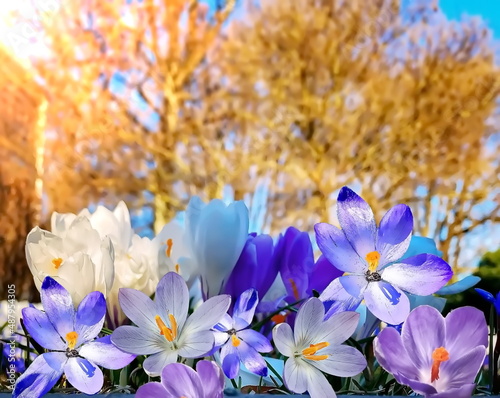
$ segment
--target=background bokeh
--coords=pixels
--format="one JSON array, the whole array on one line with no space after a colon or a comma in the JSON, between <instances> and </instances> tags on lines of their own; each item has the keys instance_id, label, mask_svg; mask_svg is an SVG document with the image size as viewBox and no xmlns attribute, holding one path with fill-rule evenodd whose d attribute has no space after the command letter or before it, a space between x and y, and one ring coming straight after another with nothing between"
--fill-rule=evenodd
<instances>
[{"instance_id":1,"label":"background bokeh","mask_svg":"<svg viewBox=\"0 0 500 398\"><path fill-rule=\"evenodd\" d=\"M491 289L498 292L499 252L487 254L494 265L475 269L483 255L500 247L500 165L498 36L500 32L500 7L490 1L294 0L197 1L193 0L84 0L19 0L8 5L2 2L0 81L3 96L0 114L0 276L3 286L15 282L19 296L31 300L35 294L24 258L24 239L34 225L47 227L51 212L76 212L100 203L113 207L123 198L132 210L138 233L149 236L183 211L190 196L195 194L207 199L245 200L250 210L252 231L276 233L291 225L309 232L319 220L336 224L334 203L339 189L347 184L365 197L379 217L391 206L404 201L414 212L416 234L433 238L459 277L475 272L490 272L495 282Z\"/></svg>"}]
</instances>

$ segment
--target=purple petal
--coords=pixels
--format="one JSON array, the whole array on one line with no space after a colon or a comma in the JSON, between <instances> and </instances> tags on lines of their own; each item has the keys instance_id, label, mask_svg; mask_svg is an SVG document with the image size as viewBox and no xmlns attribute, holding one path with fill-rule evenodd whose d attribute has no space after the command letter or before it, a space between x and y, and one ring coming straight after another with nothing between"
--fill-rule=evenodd
<instances>
[{"instance_id":1,"label":"purple petal","mask_svg":"<svg viewBox=\"0 0 500 398\"><path fill-rule=\"evenodd\" d=\"M442 363L440 367L440 377L449 381L447 384L447 388L458 388L466 384L474 383L476 376L483 364L486 353L486 346L478 346L459 358L453 360L450 356L450 360Z\"/></svg>"},{"instance_id":2,"label":"purple petal","mask_svg":"<svg viewBox=\"0 0 500 398\"><path fill-rule=\"evenodd\" d=\"M247 325L250 325L253 319L255 311L259 301L258 298L258 294L255 289L251 288L243 292L238 298L234 307L233 312L233 317L237 317L245 321Z\"/></svg>"},{"instance_id":3,"label":"purple petal","mask_svg":"<svg viewBox=\"0 0 500 398\"><path fill-rule=\"evenodd\" d=\"M397 381L401 383L398 377L401 374L410 379L417 379L420 373L410 358L408 353L403 345L401 337L397 330L393 328L384 328L378 335L374 341L374 352L377 359L383 369L392 374L393 374Z\"/></svg>"},{"instance_id":4,"label":"purple petal","mask_svg":"<svg viewBox=\"0 0 500 398\"><path fill-rule=\"evenodd\" d=\"M295 322L295 327L294 334L296 343L307 341L313 336L322 323L325 315L325 311L323 303L318 298L310 298L299 308Z\"/></svg>"},{"instance_id":5,"label":"purple petal","mask_svg":"<svg viewBox=\"0 0 500 398\"><path fill-rule=\"evenodd\" d=\"M411 358L413 362L418 369L431 369L432 363L432 353L436 348L445 346L445 322L442 316L437 309L424 305L418 307L412 311L403 325L401 333L403 344L408 352L412 354Z\"/></svg>"},{"instance_id":6,"label":"purple petal","mask_svg":"<svg viewBox=\"0 0 500 398\"><path fill-rule=\"evenodd\" d=\"M319 299L324 302L325 306L328 310L325 316L325 320L330 318L334 314L345 311L354 311L358 307L362 300L363 299L358 299L352 296L345 290L340 281L340 278L337 278L330 283L320 296Z\"/></svg>"},{"instance_id":7,"label":"purple petal","mask_svg":"<svg viewBox=\"0 0 500 398\"><path fill-rule=\"evenodd\" d=\"M308 293L312 295L311 293L313 289L320 293L335 279L343 275L344 272L338 269L331 263L328 260L324 255L321 255L314 267L314 269L309 279L309 286Z\"/></svg>"},{"instance_id":8,"label":"purple petal","mask_svg":"<svg viewBox=\"0 0 500 398\"><path fill-rule=\"evenodd\" d=\"M75 330L78 334L78 342L81 344L93 339L99 334L103 326L106 313L106 302L102 293L96 291L90 293L82 300L77 309L76 315Z\"/></svg>"},{"instance_id":9,"label":"purple petal","mask_svg":"<svg viewBox=\"0 0 500 398\"><path fill-rule=\"evenodd\" d=\"M433 393L432 398L471 398L476 386L475 384L467 384L461 386L457 388L453 388L441 393L434 394Z\"/></svg>"},{"instance_id":10,"label":"purple petal","mask_svg":"<svg viewBox=\"0 0 500 398\"><path fill-rule=\"evenodd\" d=\"M260 333L256 331L251 329L243 330L237 333L237 337L243 340L249 345L259 352L267 353L272 351L273 347L267 338Z\"/></svg>"},{"instance_id":11,"label":"purple petal","mask_svg":"<svg viewBox=\"0 0 500 398\"><path fill-rule=\"evenodd\" d=\"M162 372L162 383L168 393L175 397L202 397L205 395L203 386L197 373L190 367L180 363L173 363L165 366Z\"/></svg>"},{"instance_id":12,"label":"purple petal","mask_svg":"<svg viewBox=\"0 0 500 398\"><path fill-rule=\"evenodd\" d=\"M398 288L388 283L382 281L380 282L370 282L364 294L364 298L368 309L378 318L384 322L394 325L397 325L405 321L410 311L410 305L408 297Z\"/></svg>"},{"instance_id":13,"label":"purple petal","mask_svg":"<svg viewBox=\"0 0 500 398\"><path fill-rule=\"evenodd\" d=\"M225 332L213 331L214 339L214 348L217 348L221 346L226 343L229 338L229 334Z\"/></svg>"},{"instance_id":14,"label":"purple petal","mask_svg":"<svg viewBox=\"0 0 500 398\"><path fill-rule=\"evenodd\" d=\"M460 307L450 312L445 318L446 336L446 343L445 347L452 356L456 357L460 357L478 346L488 346L488 327L483 312L473 307Z\"/></svg>"},{"instance_id":15,"label":"purple petal","mask_svg":"<svg viewBox=\"0 0 500 398\"><path fill-rule=\"evenodd\" d=\"M169 272L159 281L156 291L155 300L158 310L166 311L174 316L180 329L183 326L187 316L189 308L189 292L186 283L182 277L175 272Z\"/></svg>"},{"instance_id":16,"label":"purple petal","mask_svg":"<svg viewBox=\"0 0 500 398\"><path fill-rule=\"evenodd\" d=\"M256 374L263 377L266 377L268 373L267 365L263 357L252 347L244 341L241 341L238 347L236 347L239 354L240 359L248 370L252 373Z\"/></svg>"},{"instance_id":17,"label":"purple petal","mask_svg":"<svg viewBox=\"0 0 500 398\"><path fill-rule=\"evenodd\" d=\"M221 319L214 327L214 329L223 332L228 331L233 328L233 320L230 315L226 313Z\"/></svg>"},{"instance_id":18,"label":"purple petal","mask_svg":"<svg viewBox=\"0 0 500 398\"><path fill-rule=\"evenodd\" d=\"M177 362L178 356L177 351L166 350L147 357L143 364L143 367L147 374L154 377L159 376L162 372L166 365L171 364Z\"/></svg>"},{"instance_id":19,"label":"purple petal","mask_svg":"<svg viewBox=\"0 0 500 398\"><path fill-rule=\"evenodd\" d=\"M66 335L74 330L75 309L70 294L65 288L50 277L46 277L42 283L41 292L41 299L44 310L57 332L64 338Z\"/></svg>"},{"instance_id":20,"label":"purple petal","mask_svg":"<svg viewBox=\"0 0 500 398\"><path fill-rule=\"evenodd\" d=\"M155 304L147 295L137 290L129 288L120 288L119 290L118 297L121 309L130 320L139 327L153 329L157 328L155 320L155 316L158 315Z\"/></svg>"},{"instance_id":21,"label":"purple petal","mask_svg":"<svg viewBox=\"0 0 500 398\"><path fill-rule=\"evenodd\" d=\"M106 336L86 344L79 350L80 355L98 365L108 369L120 369L128 365L134 360L136 356L122 351L112 344L111 340L111 336Z\"/></svg>"},{"instance_id":22,"label":"purple petal","mask_svg":"<svg viewBox=\"0 0 500 398\"><path fill-rule=\"evenodd\" d=\"M214 362L205 360L201 360L196 365L196 370L199 376L203 386L205 393L205 397L216 398L223 398L224 380L224 376L222 371L218 365Z\"/></svg>"},{"instance_id":23,"label":"purple petal","mask_svg":"<svg viewBox=\"0 0 500 398\"><path fill-rule=\"evenodd\" d=\"M223 346L220 353L221 360L222 364L222 368L227 378L233 379L237 377L239 372L240 363L240 359L238 351L231 342L229 342Z\"/></svg>"},{"instance_id":24,"label":"purple petal","mask_svg":"<svg viewBox=\"0 0 500 398\"><path fill-rule=\"evenodd\" d=\"M414 391L415 392L419 394L424 395L427 397L431 395L434 397L434 396L437 392L436 388L433 386L429 384L419 381L407 378L406 376L399 374L398 377L400 381L400 384L406 385L411 387Z\"/></svg>"},{"instance_id":25,"label":"purple petal","mask_svg":"<svg viewBox=\"0 0 500 398\"><path fill-rule=\"evenodd\" d=\"M111 336L112 343L122 350L129 353L137 355L148 355L157 353L163 350L165 339L158 333L151 330L127 325L125 326L121 326L116 329Z\"/></svg>"},{"instance_id":26,"label":"purple petal","mask_svg":"<svg viewBox=\"0 0 500 398\"><path fill-rule=\"evenodd\" d=\"M365 369L367 364L366 360L363 354L353 347L345 345L330 345L329 347L325 348L318 352L318 355L328 355L328 358L318 361L311 361L311 364L320 370L326 373L341 377L351 377L357 375Z\"/></svg>"},{"instance_id":27,"label":"purple petal","mask_svg":"<svg viewBox=\"0 0 500 398\"><path fill-rule=\"evenodd\" d=\"M87 394L95 394L103 387L103 374L98 366L83 358L69 358L64 367L65 374L69 382L78 390Z\"/></svg>"},{"instance_id":28,"label":"purple petal","mask_svg":"<svg viewBox=\"0 0 500 398\"><path fill-rule=\"evenodd\" d=\"M162 384L158 382L150 382L141 386L137 391L135 395L136 398L171 398Z\"/></svg>"},{"instance_id":29,"label":"purple petal","mask_svg":"<svg viewBox=\"0 0 500 398\"><path fill-rule=\"evenodd\" d=\"M35 358L35 359L28 368L17 380L12 396L15 398L27 398L40 397L48 393L61 377L63 373L63 365L66 359L65 354L63 353L46 353ZM47 363L47 358L51 359Z\"/></svg>"},{"instance_id":30,"label":"purple petal","mask_svg":"<svg viewBox=\"0 0 500 398\"><path fill-rule=\"evenodd\" d=\"M65 342L61 340L61 336L57 332L45 313L37 309L30 307L22 308L22 314L25 327L32 338L39 343L42 347L53 350L65 350L66 346Z\"/></svg>"},{"instance_id":31,"label":"purple petal","mask_svg":"<svg viewBox=\"0 0 500 398\"><path fill-rule=\"evenodd\" d=\"M478 293L486 300L493 304L495 303L495 297L491 293L479 288L473 289Z\"/></svg>"},{"instance_id":32,"label":"purple petal","mask_svg":"<svg viewBox=\"0 0 500 398\"><path fill-rule=\"evenodd\" d=\"M369 205L359 196L353 191L347 187L343 187L340 191L337 201L338 203L337 214L340 225L347 239L360 257L364 259L368 253L375 251L376 234L377 230L374 215Z\"/></svg>"},{"instance_id":33,"label":"purple petal","mask_svg":"<svg viewBox=\"0 0 500 398\"><path fill-rule=\"evenodd\" d=\"M400 204L395 206L386 213L382 219L379 227L376 248L381 256L379 266L381 267L387 264L395 261L401 258L405 253L410 245L411 235L413 227L413 218L412 213L409 207L403 204Z\"/></svg>"},{"instance_id":34,"label":"purple petal","mask_svg":"<svg viewBox=\"0 0 500 398\"><path fill-rule=\"evenodd\" d=\"M352 296L356 298L362 298L364 292L368 286L368 282L364 276L358 275L354 275L346 275L339 278L340 282L346 291Z\"/></svg>"},{"instance_id":35,"label":"purple petal","mask_svg":"<svg viewBox=\"0 0 500 398\"><path fill-rule=\"evenodd\" d=\"M391 265L384 269L381 273L382 279L410 293L422 296L433 294L447 283L451 279L453 272L450 266L443 260L436 256L428 254L422 254L405 259L399 263Z\"/></svg>"},{"instance_id":36,"label":"purple petal","mask_svg":"<svg viewBox=\"0 0 500 398\"><path fill-rule=\"evenodd\" d=\"M343 231L332 225L325 223L319 223L314 226L316 236L316 240L319 248L328 261L338 269L342 271L359 273L363 273L367 268L367 263L363 260L362 260L346 237Z\"/></svg>"}]
</instances>

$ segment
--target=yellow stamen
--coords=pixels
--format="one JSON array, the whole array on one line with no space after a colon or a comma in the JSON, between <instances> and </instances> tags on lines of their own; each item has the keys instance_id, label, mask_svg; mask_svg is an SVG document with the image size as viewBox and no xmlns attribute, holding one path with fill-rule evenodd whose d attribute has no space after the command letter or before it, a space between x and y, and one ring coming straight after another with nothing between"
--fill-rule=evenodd
<instances>
[{"instance_id":1,"label":"yellow stamen","mask_svg":"<svg viewBox=\"0 0 500 398\"><path fill-rule=\"evenodd\" d=\"M241 342L238 337L234 334L231 336L232 344L234 347L238 347L239 346Z\"/></svg>"},{"instance_id":2,"label":"yellow stamen","mask_svg":"<svg viewBox=\"0 0 500 398\"><path fill-rule=\"evenodd\" d=\"M444 362L449 360L449 354L447 350L443 347L438 347L440 348L435 349L432 354L432 359L433 361L431 371L431 382L435 382L434 381L439 379L439 370L441 362Z\"/></svg>"},{"instance_id":3,"label":"yellow stamen","mask_svg":"<svg viewBox=\"0 0 500 398\"><path fill-rule=\"evenodd\" d=\"M310 347L306 348L302 351L303 356L314 356L317 352L318 351L330 345L328 342L321 342L317 344L311 344Z\"/></svg>"},{"instance_id":4,"label":"yellow stamen","mask_svg":"<svg viewBox=\"0 0 500 398\"><path fill-rule=\"evenodd\" d=\"M172 342L177 336L177 323L175 318L173 314L169 314L169 319L171 324L171 328L168 328L163 321L159 315L155 316L155 320L158 327L160 331L160 335L162 335L170 342Z\"/></svg>"},{"instance_id":5,"label":"yellow stamen","mask_svg":"<svg viewBox=\"0 0 500 398\"><path fill-rule=\"evenodd\" d=\"M299 292L297 286L295 282L291 277L289 280L289 281L291 285L293 293L295 299L298 300L300 299L299 294Z\"/></svg>"},{"instance_id":6,"label":"yellow stamen","mask_svg":"<svg viewBox=\"0 0 500 398\"><path fill-rule=\"evenodd\" d=\"M59 269L59 268L61 265L63 261L63 259L61 258L54 258L52 261L53 266L54 264L55 269Z\"/></svg>"},{"instance_id":7,"label":"yellow stamen","mask_svg":"<svg viewBox=\"0 0 500 398\"><path fill-rule=\"evenodd\" d=\"M169 257L171 257L171 253L173 244L173 240L172 239L168 239L166 242L167 247L166 251L166 255Z\"/></svg>"},{"instance_id":8,"label":"yellow stamen","mask_svg":"<svg viewBox=\"0 0 500 398\"><path fill-rule=\"evenodd\" d=\"M371 251L373 252L368 253L365 258L368 263L369 267L369 269L371 272L375 272L379 264L380 257L381 257L379 252L375 251Z\"/></svg>"},{"instance_id":9,"label":"yellow stamen","mask_svg":"<svg viewBox=\"0 0 500 398\"><path fill-rule=\"evenodd\" d=\"M66 334L66 340L70 349L74 349L77 343L78 337L78 333L74 331L73 331Z\"/></svg>"},{"instance_id":10,"label":"yellow stamen","mask_svg":"<svg viewBox=\"0 0 500 398\"><path fill-rule=\"evenodd\" d=\"M180 272L180 268L179 264L176 264L175 267L175 272L179 274Z\"/></svg>"}]
</instances>

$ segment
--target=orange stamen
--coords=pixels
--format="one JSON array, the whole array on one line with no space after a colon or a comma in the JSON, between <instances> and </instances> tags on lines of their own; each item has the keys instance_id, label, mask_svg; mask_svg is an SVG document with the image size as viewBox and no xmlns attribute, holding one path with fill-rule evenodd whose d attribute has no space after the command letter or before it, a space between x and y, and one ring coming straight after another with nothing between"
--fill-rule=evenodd
<instances>
[{"instance_id":1,"label":"orange stamen","mask_svg":"<svg viewBox=\"0 0 500 398\"><path fill-rule=\"evenodd\" d=\"M328 355L304 355L304 358L310 360L318 361L327 359L330 356Z\"/></svg>"},{"instance_id":2,"label":"orange stamen","mask_svg":"<svg viewBox=\"0 0 500 398\"><path fill-rule=\"evenodd\" d=\"M52 261L53 266L54 264L55 269L59 269L59 268L61 265L63 261L63 259L61 258L54 258Z\"/></svg>"},{"instance_id":3,"label":"orange stamen","mask_svg":"<svg viewBox=\"0 0 500 398\"><path fill-rule=\"evenodd\" d=\"M169 257L171 257L171 253L173 244L173 240L172 239L168 239L166 242L167 247L166 251L166 255Z\"/></svg>"},{"instance_id":4,"label":"orange stamen","mask_svg":"<svg viewBox=\"0 0 500 398\"><path fill-rule=\"evenodd\" d=\"M238 347L241 343L241 342L235 334L234 334L231 336L232 344L234 347Z\"/></svg>"},{"instance_id":5,"label":"orange stamen","mask_svg":"<svg viewBox=\"0 0 500 398\"><path fill-rule=\"evenodd\" d=\"M180 272L180 268L179 264L176 264L175 267L175 272L179 274Z\"/></svg>"},{"instance_id":6,"label":"orange stamen","mask_svg":"<svg viewBox=\"0 0 500 398\"><path fill-rule=\"evenodd\" d=\"M368 263L369 269L371 272L375 272L379 264L380 257L381 257L379 252L377 251L373 251L369 253L368 253L365 258Z\"/></svg>"},{"instance_id":7,"label":"orange stamen","mask_svg":"<svg viewBox=\"0 0 500 398\"><path fill-rule=\"evenodd\" d=\"M171 314L169 314L169 319L171 324L171 328L168 328L163 321L159 315L155 316L155 320L158 327L160 331L160 335L162 335L170 342L172 342L177 336L177 323L175 317Z\"/></svg>"},{"instance_id":8,"label":"orange stamen","mask_svg":"<svg viewBox=\"0 0 500 398\"><path fill-rule=\"evenodd\" d=\"M306 348L302 351L303 356L307 358L312 356L315 357L317 352L318 351L330 345L328 342L322 342L315 344L311 344L310 347ZM317 357L322 357L325 355L321 355ZM314 358L313 358L313 360L319 360ZM320 359L324 359L326 358L322 358ZM328 355L325 356L328 357Z\"/></svg>"},{"instance_id":9,"label":"orange stamen","mask_svg":"<svg viewBox=\"0 0 500 398\"><path fill-rule=\"evenodd\" d=\"M284 323L286 320L286 316L287 318L288 313L281 313L274 315L270 320L276 324Z\"/></svg>"},{"instance_id":10,"label":"orange stamen","mask_svg":"<svg viewBox=\"0 0 500 398\"><path fill-rule=\"evenodd\" d=\"M291 285L293 293L295 299L298 300L300 299L299 294L299 292L297 286L295 282L291 277L289 280L289 281Z\"/></svg>"},{"instance_id":11,"label":"orange stamen","mask_svg":"<svg viewBox=\"0 0 500 398\"><path fill-rule=\"evenodd\" d=\"M449 354L447 350L443 347L439 347L433 351L432 356L433 361L431 371L431 382L435 382L434 381L439 379L439 370L441 362L444 362L449 360Z\"/></svg>"},{"instance_id":12,"label":"orange stamen","mask_svg":"<svg viewBox=\"0 0 500 398\"><path fill-rule=\"evenodd\" d=\"M77 343L78 337L78 333L74 331L73 331L66 334L66 340L70 349L74 349Z\"/></svg>"}]
</instances>

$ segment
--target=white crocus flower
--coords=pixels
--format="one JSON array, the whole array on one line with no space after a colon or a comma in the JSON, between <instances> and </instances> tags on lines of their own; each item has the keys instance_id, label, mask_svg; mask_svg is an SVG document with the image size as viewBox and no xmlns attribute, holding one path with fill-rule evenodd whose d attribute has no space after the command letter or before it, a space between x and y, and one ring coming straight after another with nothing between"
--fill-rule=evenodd
<instances>
[{"instance_id":1,"label":"white crocus flower","mask_svg":"<svg viewBox=\"0 0 500 398\"><path fill-rule=\"evenodd\" d=\"M143 363L144 370L151 376L159 376L165 365L176 362L179 356L186 358L196 358L201 357L208 353L214 346L214 336L211 330L222 319L229 307L231 300L229 295L216 296L208 300L195 310L191 316L187 317L189 306L189 293L186 283L180 275L174 272L170 272L163 277L157 287L154 302L143 293L134 289L121 289L119 295L120 305L127 316L137 326L122 326L116 329L111 337L112 342L123 351L138 355L150 355Z\"/></svg>"},{"instance_id":2,"label":"white crocus flower","mask_svg":"<svg viewBox=\"0 0 500 398\"><path fill-rule=\"evenodd\" d=\"M36 287L40 292L41 284L46 276L51 276L69 291L76 306L89 293L96 290L106 294L111 290L114 278L114 270L113 266L114 254L113 247L109 238L101 239L98 232L93 229L86 217L75 217L72 221L67 223L65 230L61 229L59 236L36 227L28 234L26 245L26 256L28 265L33 275Z\"/></svg>"},{"instance_id":3,"label":"white crocus flower","mask_svg":"<svg viewBox=\"0 0 500 398\"><path fill-rule=\"evenodd\" d=\"M289 357L285 363L284 374L284 380L287 388L296 393L302 393L307 390L312 398L336 397L334 390L322 372L341 377L350 377L359 374L366 366L366 360L361 352L350 346L342 345L354 332L358 324L359 314L355 312L341 312L334 315L324 322L325 310L322 302L316 298L311 298L302 305L297 313L294 332L288 323L282 323L273 328L273 340L279 352L285 356Z\"/></svg>"}]
</instances>

